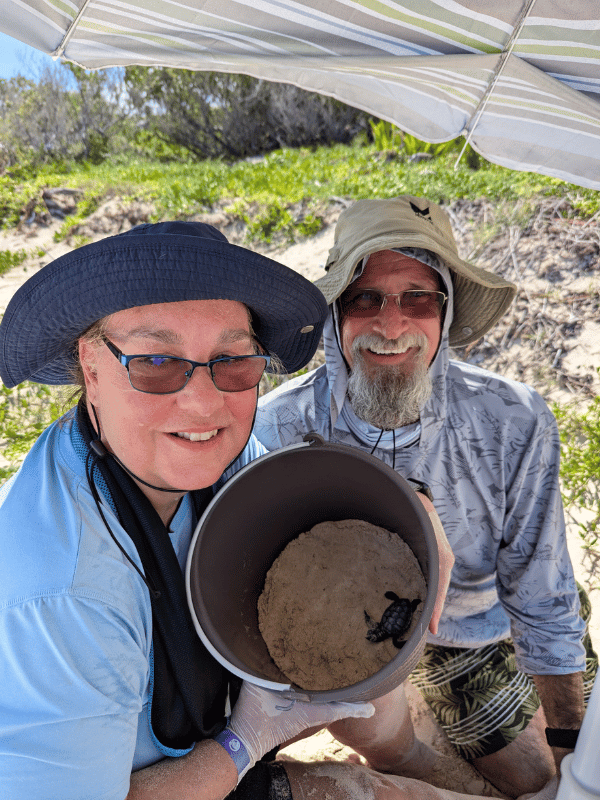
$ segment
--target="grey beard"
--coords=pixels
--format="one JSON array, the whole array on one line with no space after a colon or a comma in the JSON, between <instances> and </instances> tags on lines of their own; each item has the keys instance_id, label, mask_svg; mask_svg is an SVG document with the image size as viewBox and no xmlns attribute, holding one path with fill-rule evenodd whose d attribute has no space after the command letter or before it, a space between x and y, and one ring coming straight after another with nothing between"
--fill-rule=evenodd
<instances>
[{"instance_id":1,"label":"grey beard","mask_svg":"<svg viewBox=\"0 0 600 800\"><path fill-rule=\"evenodd\" d=\"M413 423L419 420L422 409L432 392L432 382L424 355L427 344L425 337L421 339L417 334L417 341L413 342L421 346L421 352L416 356L412 371L406 374L395 367L370 367L370 374L366 367L360 349L374 343L381 344L386 343L390 349L406 341L406 336L391 343L377 336L367 336L357 337L353 344L353 365L348 384L348 394L354 413L361 419L378 428L389 430L399 428Z\"/></svg>"}]
</instances>

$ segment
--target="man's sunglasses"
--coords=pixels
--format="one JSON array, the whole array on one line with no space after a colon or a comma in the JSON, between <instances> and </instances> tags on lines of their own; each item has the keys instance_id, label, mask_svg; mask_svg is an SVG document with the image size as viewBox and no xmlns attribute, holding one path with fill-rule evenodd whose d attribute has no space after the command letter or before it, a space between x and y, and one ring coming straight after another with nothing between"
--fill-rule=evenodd
<instances>
[{"instance_id":1,"label":"man's sunglasses","mask_svg":"<svg viewBox=\"0 0 600 800\"><path fill-rule=\"evenodd\" d=\"M138 391L153 394L171 394L183 389L197 367L207 367L216 388L223 392L242 392L256 387L270 362L270 356L260 354L254 355L223 357L205 362L196 362L188 359L156 354L147 354L125 355L104 336L103 341L111 352L127 370L131 387Z\"/></svg>"},{"instance_id":2,"label":"man's sunglasses","mask_svg":"<svg viewBox=\"0 0 600 800\"><path fill-rule=\"evenodd\" d=\"M386 294L375 289L365 288L356 288L345 291L340 298L340 302L342 313L350 316L364 318L374 317L385 307L388 297L393 297L401 311L408 317L419 319L425 319L439 317L447 298L446 294L440 291L426 290L409 290L392 294Z\"/></svg>"}]
</instances>

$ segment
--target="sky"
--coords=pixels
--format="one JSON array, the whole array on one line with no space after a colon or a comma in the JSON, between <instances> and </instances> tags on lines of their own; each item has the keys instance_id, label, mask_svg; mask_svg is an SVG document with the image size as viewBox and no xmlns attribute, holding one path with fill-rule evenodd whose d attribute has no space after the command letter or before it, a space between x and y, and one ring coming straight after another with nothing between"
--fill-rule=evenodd
<instances>
[{"instance_id":1,"label":"sky","mask_svg":"<svg viewBox=\"0 0 600 800\"><path fill-rule=\"evenodd\" d=\"M6 79L21 74L34 79L43 67L54 63L51 57L7 35L0 33L0 78Z\"/></svg>"}]
</instances>

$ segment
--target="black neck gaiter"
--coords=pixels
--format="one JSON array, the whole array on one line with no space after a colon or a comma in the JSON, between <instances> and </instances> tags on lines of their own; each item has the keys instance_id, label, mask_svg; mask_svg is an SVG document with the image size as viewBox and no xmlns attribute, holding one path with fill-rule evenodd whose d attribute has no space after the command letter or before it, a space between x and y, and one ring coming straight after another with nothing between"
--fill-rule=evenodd
<instances>
[{"instance_id":1,"label":"black neck gaiter","mask_svg":"<svg viewBox=\"0 0 600 800\"><path fill-rule=\"evenodd\" d=\"M86 408L80 403L77 410L77 425L89 452L86 467L92 492L99 495L95 483L99 476L107 489L120 522L137 549L150 592L153 620L154 684L152 697L151 720L153 733L161 744L173 749L187 749L195 742L213 735L225 726L225 703L230 682L236 692L240 682L228 673L205 648L195 631L188 607L183 575L167 529L153 506L136 484L109 454L103 457L90 450L90 443L98 438L91 424ZM197 521L213 496L212 489L191 492Z\"/></svg>"}]
</instances>

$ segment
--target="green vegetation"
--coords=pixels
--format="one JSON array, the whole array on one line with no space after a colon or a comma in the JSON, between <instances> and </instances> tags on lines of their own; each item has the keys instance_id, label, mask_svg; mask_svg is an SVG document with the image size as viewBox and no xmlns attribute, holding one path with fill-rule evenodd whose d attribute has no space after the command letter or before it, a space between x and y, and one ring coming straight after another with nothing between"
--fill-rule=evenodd
<instances>
[{"instance_id":1,"label":"green vegetation","mask_svg":"<svg viewBox=\"0 0 600 800\"><path fill-rule=\"evenodd\" d=\"M13 251L7 250L0 250L0 275L20 264L26 259L28 253L24 250Z\"/></svg>"},{"instance_id":2,"label":"green vegetation","mask_svg":"<svg viewBox=\"0 0 600 800\"><path fill-rule=\"evenodd\" d=\"M562 450L561 475L563 487L563 498L567 508L573 507L586 513L587 521L579 523L582 544L587 549L597 551L600 534L600 397L595 396L587 408L582 409L578 406L561 407L555 406L553 410L558 420Z\"/></svg>"},{"instance_id":3,"label":"green vegetation","mask_svg":"<svg viewBox=\"0 0 600 800\"><path fill-rule=\"evenodd\" d=\"M375 144L356 144L327 147L276 150L257 160L228 163L221 160L160 162L131 157L95 165L87 163L46 167L29 174L24 167L0 175L0 226L15 226L26 208L39 201L44 187L71 187L83 191L76 215L66 220L60 235L64 236L103 200L115 196L152 202L156 218L187 218L219 203L248 222L252 238L267 241L278 231L289 238L313 233L320 228L319 216L324 202L335 196L357 199L367 197L390 197L405 193L425 196L434 201L448 203L460 198L486 197L491 200L510 204L520 201L534 207L539 196L563 197L577 213L587 217L600 209L600 193L537 174L516 172L482 161L478 170L471 169L463 159L455 170L457 147L430 160L413 163L403 158L388 160Z\"/></svg>"},{"instance_id":4,"label":"green vegetation","mask_svg":"<svg viewBox=\"0 0 600 800\"><path fill-rule=\"evenodd\" d=\"M0 463L0 484L15 472L24 457L39 436L48 425L64 412L63 389L55 389L35 383L25 382L11 390L0 383L0 451L6 464Z\"/></svg>"},{"instance_id":5,"label":"green vegetation","mask_svg":"<svg viewBox=\"0 0 600 800\"><path fill-rule=\"evenodd\" d=\"M459 153L463 146L465 140L461 137L453 141L438 143L432 143L423 141L410 134L405 133L391 123L381 120L377 121L370 119L369 123L374 146L378 151L386 153L388 157L396 153L405 158L409 158L421 154L434 158L453 152ZM469 144L467 149L472 160L474 152Z\"/></svg>"}]
</instances>

